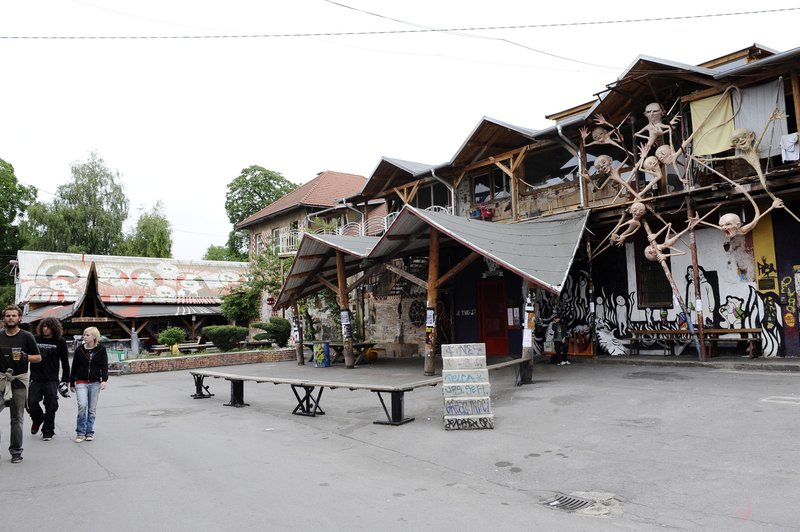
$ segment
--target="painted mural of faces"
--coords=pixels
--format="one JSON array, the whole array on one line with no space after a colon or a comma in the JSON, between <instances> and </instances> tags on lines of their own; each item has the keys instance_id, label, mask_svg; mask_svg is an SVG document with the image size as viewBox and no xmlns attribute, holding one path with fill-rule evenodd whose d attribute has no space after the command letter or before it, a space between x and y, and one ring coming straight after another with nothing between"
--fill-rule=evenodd
<instances>
[{"instance_id":1,"label":"painted mural of faces","mask_svg":"<svg viewBox=\"0 0 800 532\"><path fill-rule=\"evenodd\" d=\"M179 269L175 264L167 263L160 263L157 267L158 271L164 279L176 279L179 274Z\"/></svg>"},{"instance_id":2,"label":"painted mural of faces","mask_svg":"<svg viewBox=\"0 0 800 532\"><path fill-rule=\"evenodd\" d=\"M97 273L99 282L103 283L116 288L122 287L128 280L127 274L119 269L111 266L102 266L97 268Z\"/></svg>"},{"instance_id":3,"label":"painted mural of faces","mask_svg":"<svg viewBox=\"0 0 800 532\"><path fill-rule=\"evenodd\" d=\"M171 300L175 299L176 295L175 289L167 285L159 285L155 290L155 297L162 300Z\"/></svg>"},{"instance_id":4,"label":"painted mural of faces","mask_svg":"<svg viewBox=\"0 0 800 532\"><path fill-rule=\"evenodd\" d=\"M156 286L156 280L158 276L155 272L147 269L136 269L131 274L131 278L134 284L143 288L152 288Z\"/></svg>"}]
</instances>

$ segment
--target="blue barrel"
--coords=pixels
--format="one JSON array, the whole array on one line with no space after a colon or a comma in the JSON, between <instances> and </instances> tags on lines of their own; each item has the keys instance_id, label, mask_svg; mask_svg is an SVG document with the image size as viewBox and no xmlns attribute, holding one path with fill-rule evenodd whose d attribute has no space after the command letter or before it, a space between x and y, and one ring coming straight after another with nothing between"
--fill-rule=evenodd
<instances>
[{"instance_id":1,"label":"blue barrel","mask_svg":"<svg viewBox=\"0 0 800 532\"><path fill-rule=\"evenodd\" d=\"M314 367L330 367L330 347L329 342L321 342L314 345Z\"/></svg>"}]
</instances>

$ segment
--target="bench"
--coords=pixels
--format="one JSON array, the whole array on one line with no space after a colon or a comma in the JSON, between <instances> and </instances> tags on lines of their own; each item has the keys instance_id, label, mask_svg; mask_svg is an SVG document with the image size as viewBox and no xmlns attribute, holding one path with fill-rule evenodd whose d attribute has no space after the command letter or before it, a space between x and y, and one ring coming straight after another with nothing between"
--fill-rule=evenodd
<instances>
[{"instance_id":1,"label":"bench","mask_svg":"<svg viewBox=\"0 0 800 532\"><path fill-rule=\"evenodd\" d=\"M213 343L209 343L199 344L195 342L177 343L179 352L186 354L202 350L209 350L215 347ZM167 352L171 352L172 347L161 344L157 344L150 347L154 354L159 355Z\"/></svg>"},{"instance_id":2,"label":"bench","mask_svg":"<svg viewBox=\"0 0 800 532\"><path fill-rule=\"evenodd\" d=\"M333 364L338 360L344 357L344 343L337 342L317 341L307 341L303 342L303 347L308 347L311 351L311 355L308 362L312 364L314 357L314 347L319 344L329 343L329 349L334 351L334 356L330 358L330 363ZM353 348L353 353L356 358L354 365L358 365L363 362L367 351L377 344L373 342L360 342L352 344Z\"/></svg>"},{"instance_id":3,"label":"bench","mask_svg":"<svg viewBox=\"0 0 800 532\"><path fill-rule=\"evenodd\" d=\"M690 342L694 336L687 329L631 329L630 355L639 355L641 346L659 343L663 345L663 352L665 356L675 354L674 345L678 342ZM760 353L760 343L762 330L753 328L741 329L725 329L703 328L703 342L710 347L709 354L710 358L716 356L718 343L723 342L748 342L748 350L749 356L757 356L756 353Z\"/></svg>"},{"instance_id":4,"label":"bench","mask_svg":"<svg viewBox=\"0 0 800 532\"><path fill-rule=\"evenodd\" d=\"M207 370L191 370L196 392L190 396L195 399L204 399L214 396L205 382L206 377L226 379L230 382L230 401L224 406L241 407L249 406L244 400L244 382L283 384L289 384L297 403L291 414L313 417L326 414L319 405L324 388L334 389L343 388L351 390L368 390L377 394L387 419L375 421L374 424L399 425L413 421L414 417L406 417L404 411L404 394L424 386L436 386L442 382L441 376L419 381L395 386L345 383L305 379L248 376ZM389 394L391 398L391 412L387 407L382 394Z\"/></svg>"}]
</instances>

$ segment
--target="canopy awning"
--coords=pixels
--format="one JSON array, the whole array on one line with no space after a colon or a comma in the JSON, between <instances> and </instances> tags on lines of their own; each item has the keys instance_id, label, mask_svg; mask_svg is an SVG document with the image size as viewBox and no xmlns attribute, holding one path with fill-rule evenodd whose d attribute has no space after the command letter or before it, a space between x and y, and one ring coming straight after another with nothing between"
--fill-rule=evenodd
<instances>
[{"instance_id":1,"label":"canopy awning","mask_svg":"<svg viewBox=\"0 0 800 532\"><path fill-rule=\"evenodd\" d=\"M275 308L285 308L293 300L315 293L326 286L325 282L336 284L335 250L345 253L345 272L348 277L373 266L400 256L428 255L430 228L436 228L442 235L441 245L460 244L540 287L558 295L567 279L591 211L585 210L550 216L523 223L507 224L480 221L406 206L382 237L356 237L306 234L302 240L290 272L276 301Z\"/></svg>"},{"instance_id":2,"label":"canopy awning","mask_svg":"<svg viewBox=\"0 0 800 532\"><path fill-rule=\"evenodd\" d=\"M22 323L29 323L41 320L50 317L62 320L72 315L75 309L75 304L68 304L66 305L45 305L29 311L22 317Z\"/></svg>"},{"instance_id":3,"label":"canopy awning","mask_svg":"<svg viewBox=\"0 0 800 532\"><path fill-rule=\"evenodd\" d=\"M206 315L221 315L221 309L219 305L168 305L164 304L136 305L120 305L108 304L107 309L109 313L121 319L145 318L175 316Z\"/></svg>"}]
</instances>

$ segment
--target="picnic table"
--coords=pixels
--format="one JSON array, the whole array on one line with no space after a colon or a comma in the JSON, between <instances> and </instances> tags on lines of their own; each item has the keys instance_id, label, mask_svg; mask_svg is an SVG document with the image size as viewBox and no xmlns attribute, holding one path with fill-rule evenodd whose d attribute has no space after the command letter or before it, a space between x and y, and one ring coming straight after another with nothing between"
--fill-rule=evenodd
<instances>
[{"instance_id":1,"label":"picnic table","mask_svg":"<svg viewBox=\"0 0 800 532\"><path fill-rule=\"evenodd\" d=\"M344 356L344 343L339 342L319 341L304 341L303 346L308 347L311 351L311 356L307 362L313 362L314 352L314 345L323 344L327 343L335 353L334 357L330 360L331 364L335 363L339 358ZM363 361L368 350L377 344L374 342L360 342L356 343L353 343L353 352L356 357L355 365L363 363Z\"/></svg>"}]
</instances>

